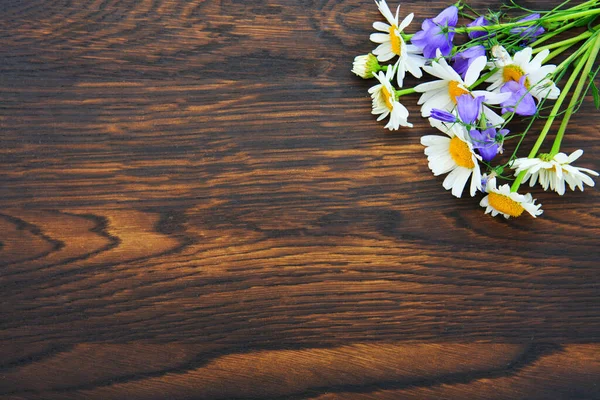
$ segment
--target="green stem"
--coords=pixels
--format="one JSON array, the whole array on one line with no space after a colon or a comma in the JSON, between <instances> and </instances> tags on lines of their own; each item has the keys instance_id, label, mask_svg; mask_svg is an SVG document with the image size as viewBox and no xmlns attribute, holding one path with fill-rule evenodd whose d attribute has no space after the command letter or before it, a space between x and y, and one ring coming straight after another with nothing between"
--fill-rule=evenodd
<instances>
[{"instance_id":1,"label":"green stem","mask_svg":"<svg viewBox=\"0 0 600 400\"><path fill-rule=\"evenodd\" d=\"M571 13L563 13L565 14L547 18L541 18L537 20L520 21L505 23L483 26L477 26L456 28L454 31L457 33L466 33L476 31L492 31L497 29L517 27L524 27L532 25L543 24L554 22L567 21L572 19L576 19L591 15L600 14L600 9L592 9L579 12Z\"/></svg>"},{"instance_id":2,"label":"green stem","mask_svg":"<svg viewBox=\"0 0 600 400\"><path fill-rule=\"evenodd\" d=\"M588 39L584 44L580 46L577 50L566 59L558 65L554 73L555 76L561 71L566 68L572 63L574 59L580 58L583 54L588 51L593 41L592 39Z\"/></svg>"},{"instance_id":3,"label":"green stem","mask_svg":"<svg viewBox=\"0 0 600 400\"><path fill-rule=\"evenodd\" d=\"M499 68L494 68L494 69L490 71L478 79L476 82L469 86L469 90L471 90L476 87L494 74L498 69Z\"/></svg>"},{"instance_id":4,"label":"green stem","mask_svg":"<svg viewBox=\"0 0 600 400\"><path fill-rule=\"evenodd\" d=\"M549 53L549 54L543 61L544 65L545 64L552 59L558 55L559 55L570 48L572 46L568 45L559 48Z\"/></svg>"},{"instance_id":5,"label":"green stem","mask_svg":"<svg viewBox=\"0 0 600 400\"><path fill-rule=\"evenodd\" d=\"M548 118L528 156L528 158L534 158L542 144L554 121L557 116L561 106L569 92L570 89L580 72L586 62L586 58L582 57L576 65L574 70L569 79L565 84L560 95L552 109ZM516 178L511 187L511 192L516 192L518 189L527 171L522 171Z\"/></svg>"},{"instance_id":6,"label":"green stem","mask_svg":"<svg viewBox=\"0 0 600 400\"><path fill-rule=\"evenodd\" d=\"M588 75L592 68L600 49L600 35L597 34L595 42L588 55L587 61L582 71L578 84L575 89L560 126L555 139L551 150L551 154L554 155L558 153L570 118L578 101L587 79Z\"/></svg>"},{"instance_id":7,"label":"green stem","mask_svg":"<svg viewBox=\"0 0 600 400\"><path fill-rule=\"evenodd\" d=\"M573 21L568 24L561 27L551 32L548 32L541 37L536 41L530 44L529 47L535 48L542 43L557 35L558 35L563 32L574 27L580 23L580 21Z\"/></svg>"},{"instance_id":8,"label":"green stem","mask_svg":"<svg viewBox=\"0 0 600 400\"><path fill-rule=\"evenodd\" d=\"M399 90L395 91L397 97L400 97L404 95L411 94L416 92L414 88L406 88L408 89Z\"/></svg>"},{"instance_id":9,"label":"green stem","mask_svg":"<svg viewBox=\"0 0 600 400\"><path fill-rule=\"evenodd\" d=\"M576 19L590 15L600 14L600 9L589 9L591 10L580 11L582 12L568 13L564 14L566 15L560 15L555 17L547 18L549 19L542 21L545 22L558 22L568 20Z\"/></svg>"},{"instance_id":10,"label":"green stem","mask_svg":"<svg viewBox=\"0 0 600 400\"><path fill-rule=\"evenodd\" d=\"M532 53L535 54L548 49L548 50L563 46L572 44L588 38L593 35L593 31L587 31L575 37L557 42L545 46L539 47L534 49Z\"/></svg>"}]
</instances>

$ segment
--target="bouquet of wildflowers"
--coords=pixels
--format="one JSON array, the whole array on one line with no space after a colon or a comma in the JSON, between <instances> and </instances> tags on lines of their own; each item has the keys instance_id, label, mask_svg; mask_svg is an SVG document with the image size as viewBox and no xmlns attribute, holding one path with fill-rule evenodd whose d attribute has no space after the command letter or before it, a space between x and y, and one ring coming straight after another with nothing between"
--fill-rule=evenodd
<instances>
[{"instance_id":1,"label":"bouquet of wildflowers","mask_svg":"<svg viewBox=\"0 0 600 400\"><path fill-rule=\"evenodd\" d=\"M568 154L561 152L562 141L570 118L584 99L587 92L591 90L596 108L600 108L600 95L593 82L600 68L593 68L600 46L600 0L591 0L568 8L569 0L552 10L535 12L513 4L497 12L489 11L482 16L465 4L457 3L448 7L434 18L424 20L416 33L405 32L413 20L412 12L400 19L400 5L393 14L384 0L374 0L385 21L374 22L370 40L378 45L371 53L355 57L352 72L365 79L373 79L378 83L369 89L372 100L372 113L379 116L378 121L388 119L385 128L392 130L410 126L408 109L402 104L405 96L420 93L417 104L421 106L421 115L443 133L421 137L430 170L437 176L446 174L443 187L457 197L461 197L469 180L469 195L484 194L480 204L492 216L517 217L526 212L535 218L543 212L531 194L519 194L520 185L527 183L532 187L539 183L544 190L552 190L563 196L567 188L583 190L584 185L594 186L593 176L599 176L596 171L571 165L583 154L581 149ZM529 132L537 132L537 139L524 158L518 158L517 153ZM552 144L542 153L542 146L556 119L561 119ZM409 88L404 87L406 72L427 82ZM514 118L526 122L526 126L513 133L510 126ZM540 130L534 122L539 119L546 119ZM459 15L471 22L459 26ZM550 63L556 57L563 60L557 65ZM516 11L520 16L510 18Z\"/></svg>"}]
</instances>

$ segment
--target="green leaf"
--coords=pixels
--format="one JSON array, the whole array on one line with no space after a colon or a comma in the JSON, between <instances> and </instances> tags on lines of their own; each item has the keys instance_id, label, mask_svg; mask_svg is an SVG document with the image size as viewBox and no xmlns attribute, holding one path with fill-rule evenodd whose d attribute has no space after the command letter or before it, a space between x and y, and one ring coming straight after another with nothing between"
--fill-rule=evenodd
<instances>
[{"instance_id":1,"label":"green leaf","mask_svg":"<svg viewBox=\"0 0 600 400\"><path fill-rule=\"evenodd\" d=\"M591 87L592 91L593 98L596 109L600 109L600 94L598 89L595 84L592 83Z\"/></svg>"}]
</instances>

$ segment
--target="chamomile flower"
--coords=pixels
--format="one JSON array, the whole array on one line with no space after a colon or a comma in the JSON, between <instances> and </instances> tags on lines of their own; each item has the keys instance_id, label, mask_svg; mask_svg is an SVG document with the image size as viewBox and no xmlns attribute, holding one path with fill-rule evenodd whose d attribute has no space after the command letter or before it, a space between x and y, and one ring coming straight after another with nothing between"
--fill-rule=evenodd
<instances>
[{"instance_id":1,"label":"chamomile flower","mask_svg":"<svg viewBox=\"0 0 600 400\"><path fill-rule=\"evenodd\" d=\"M389 23L375 22L372 27L381 33L374 33L370 35L370 40L380 45L372 52L377 56L378 60L383 62L388 61L398 55L398 59L394 65L397 76L397 82L399 87L403 87L403 80L407 71L417 78L423 77L421 69L425 63L425 58L421 55L421 50L413 45L407 45L402 37L402 32L411 22L414 16L413 12L399 22L399 5L394 16L390 10L385 0L375 0L380 12Z\"/></svg>"},{"instance_id":2,"label":"chamomile flower","mask_svg":"<svg viewBox=\"0 0 600 400\"><path fill-rule=\"evenodd\" d=\"M380 82L368 90L372 98L372 114L379 115L377 122L390 115L390 119L385 128L392 130L397 130L401 126L413 127L407 120L409 113L405 106L398 102L396 92L390 82L395 72L393 66L388 66L385 76L382 71L373 76Z\"/></svg>"},{"instance_id":3,"label":"chamomile flower","mask_svg":"<svg viewBox=\"0 0 600 400\"><path fill-rule=\"evenodd\" d=\"M429 117L433 108L448 111L453 111L456 107L458 97L465 94L469 94L475 97L483 96L485 104L499 104L510 97L510 93L493 93L486 91L470 91L468 88L476 82L487 61L485 56L477 57L471 64L466 71L464 80L445 60L439 51L437 53L437 60L433 60L431 66L426 66L423 68L427 73L441 79L425 83L415 86L415 91L423 93L419 99L417 104L422 105L421 112L423 117ZM487 121L494 126L503 124L504 120L492 110L484 105L482 111L486 117Z\"/></svg>"},{"instance_id":4,"label":"chamomile flower","mask_svg":"<svg viewBox=\"0 0 600 400\"><path fill-rule=\"evenodd\" d=\"M492 48L492 55L496 58L490 65L491 68L498 68L498 70L485 81L493 84L486 88L490 91L499 91L501 87L510 82L520 82L521 78L525 77L524 85L529 91L538 101L545 98L550 99L557 99L560 94L560 89L547 77L557 69L555 64L542 65L543 60L548 56L550 50L544 50L540 52L532 59L533 48L528 47L516 53L511 57L505 49L501 45L497 45Z\"/></svg>"},{"instance_id":5,"label":"chamomile flower","mask_svg":"<svg viewBox=\"0 0 600 400\"><path fill-rule=\"evenodd\" d=\"M511 192L510 186L506 184L496 188L496 179L492 178L487 180L487 185L485 190L488 194L481 200L480 205L486 209L485 213L494 216L501 214L507 219L511 217L520 217L525 211L535 218L544 212L540 209L542 204L535 204L536 199L533 199L531 194L522 195L515 192Z\"/></svg>"},{"instance_id":6,"label":"chamomile flower","mask_svg":"<svg viewBox=\"0 0 600 400\"><path fill-rule=\"evenodd\" d=\"M527 171L522 182L530 181L530 186L534 186L538 180L545 191L549 187L560 195L565 195L565 181L573 191L578 187L582 192L585 184L592 187L596 184L593 179L587 175L598 176L598 172L585 168L576 167L569 165L583 155L583 150L579 149L568 156L564 153L559 153L551 157L548 155L543 155L539 158L520 158L514 161L513 166L516 176L523 171Z\"/></svg>"},{"instance_id":7,"label":"chamomile flower","mask_svg":"<svg viewBox=\"0 0 600 400\"><path fill-rule=\"evenodd\" d=\"M361 78L366 79L373 78L374 76L381 68L376 57L370 53L366 55L360 55L355 57L353 64L352 72Z\"/></svg>"},{"instance_id":8,"label":"chamomile flower","mask_svg":"<svg viewBox=\"0 0 600 400\"><path fill-rule=\"evenodd\" d=\"M480 157L474 153L472 144L464 127L458 124L446 124L432 119L431 124L447 134L447 136L431 135L426 135L421 138L421 144L426 146L425 153L428 159L428 165L435 176L448 173L443 182L443 187L447 190L451 190L453 195L460 198L467 182L471 177L470 188L470 193L473 197L478 190L481 190L481 174L478 162Z\"/></svg>"}]
</instances>

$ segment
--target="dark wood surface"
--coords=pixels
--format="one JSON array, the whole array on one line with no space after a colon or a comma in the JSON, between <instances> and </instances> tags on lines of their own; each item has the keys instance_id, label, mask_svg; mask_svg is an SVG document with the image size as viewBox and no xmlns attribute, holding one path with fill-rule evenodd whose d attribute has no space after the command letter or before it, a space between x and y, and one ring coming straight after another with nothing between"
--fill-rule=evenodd
<instances>
[{"instance_id":1,"label":"dark wood surface","mask_svg":"<svg viewBox=\"0 0 600 400\"><path fill-rule=\"evenodd\" d=\"M2 0L0 6L0 391L4 399L526 399L600 399L600 378L600 214L598 189L591 188L562 197L534 190L546 213L539 219L498 220L484 215L476 199L454 199L429 172L419 138L432 130L418 115L415 96L409 108L415 128L390 133L370 115L370 85L349 73L353 56L373 50L367 36L378 13L372 1L104 0ZM588 103L576 116L564 142L565 150L585 149L580 165L600 171L600 145L596 111ZM433 17L446 3L405 2L401 11L417 13L413 31L424 17ZM470 4L481 9L500 4L481 1Z\"/></svg>"}]
</instances>

